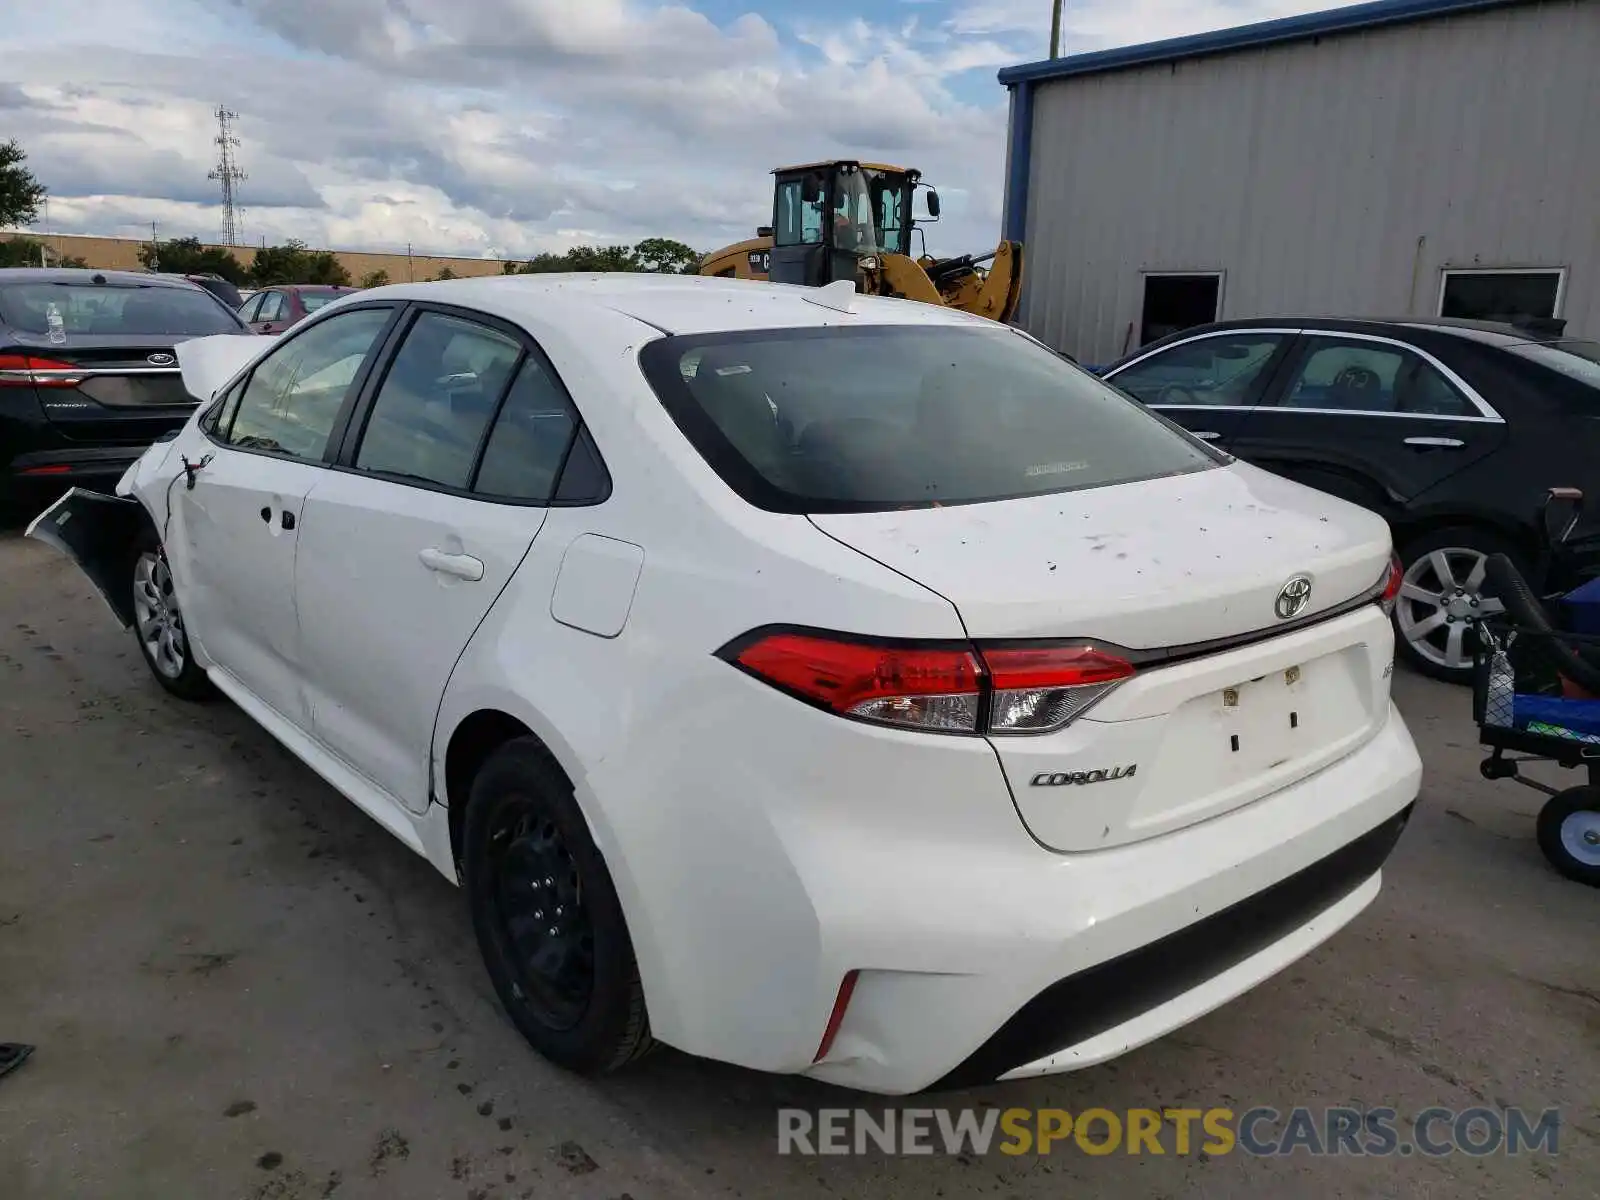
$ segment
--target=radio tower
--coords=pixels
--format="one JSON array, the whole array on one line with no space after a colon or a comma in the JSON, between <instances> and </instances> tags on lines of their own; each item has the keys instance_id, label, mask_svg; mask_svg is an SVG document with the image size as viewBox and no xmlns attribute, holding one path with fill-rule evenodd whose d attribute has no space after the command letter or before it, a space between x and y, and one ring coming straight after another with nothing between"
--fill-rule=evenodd
<instances>
[{"instance_id":1,"label":"radio tower","mask_svg":"<svg viewBox=\"0 0 1600 1200\"><path fill-rule=\"evenodd\" d=\"M235 195L235 185L246 180L248 176L235 164L234 149L241 143L231 130L238 114L220 105L215 111L219 132L214 140L219 148L218 164L209 172L208 178L220 182L222 199L222 240L224 245L235 246L239 244L238 212Z\"/></svg>"}]
</instances>

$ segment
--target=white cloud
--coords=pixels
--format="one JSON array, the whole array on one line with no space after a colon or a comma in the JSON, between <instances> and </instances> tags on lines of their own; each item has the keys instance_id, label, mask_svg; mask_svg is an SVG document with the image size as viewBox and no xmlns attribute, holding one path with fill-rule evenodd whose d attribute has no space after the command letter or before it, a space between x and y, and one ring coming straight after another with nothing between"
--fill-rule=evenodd
<instances>
[{"instance_id":1,"label":"white cloud","mask_svg":"<svg viewBox=\"0 0 1600 1200\"><path fill-rule=\"evenodd\" d=\"M524 255L581 241L629 242L662 234L708 249L746 236L770 216L772 167L834 155L885 159L919 167L946 199L943 222L928 232L935 252L980 251L998 236L1005 131L1005 92L978 73L1044 55L1048 0L867 0L862 18L824 24L792 0L748 0L755 11L718 24L684 0L74 0L0 33L9 82L0 86L0 126L23 142L34 168L52 191L51 224L61 229L137 235L156 219L165 234L215 235L212 108L223 102L238 111L246 236L358 247ZM1305 0L1074 0L1068 6L1068 49L1155 38L1316 7Z\"/></svg>"}]
</instances>

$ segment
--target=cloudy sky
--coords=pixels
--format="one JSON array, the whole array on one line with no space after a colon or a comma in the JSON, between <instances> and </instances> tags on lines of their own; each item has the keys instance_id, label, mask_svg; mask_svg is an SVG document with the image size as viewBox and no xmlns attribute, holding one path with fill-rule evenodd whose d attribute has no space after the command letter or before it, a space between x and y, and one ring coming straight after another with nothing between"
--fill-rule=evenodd
<instances>
[{"instance_id":1,"label":"cloudy sky","mask_svg":"<svg viewBox=\"0 0 1600 1200\"><path fill-rule=\"evenodd\" d=\"M219 236L213 110L220 102L237 111L244 241L302 239L314 245L517 257L573 245L672 236L705 250L746 236L769 216L771 167L842 154L918 165L946 203L929 247L939 254L978 250L998 237L1006 98L994 75L999 66L1047 57L1050 0L332 0L28 0L0 31L0 137L18 137L50 195L50 230L148 237L152 219L163 236ZM1067 0L1066 51L1087 51L1336 6L1338 0Z\"/></svg>"}]
</instances>

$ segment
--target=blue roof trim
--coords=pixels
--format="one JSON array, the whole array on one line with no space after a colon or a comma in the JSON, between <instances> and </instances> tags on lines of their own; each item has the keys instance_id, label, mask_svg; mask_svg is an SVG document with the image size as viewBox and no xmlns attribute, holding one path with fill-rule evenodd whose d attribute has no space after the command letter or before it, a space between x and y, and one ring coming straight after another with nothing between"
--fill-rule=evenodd
<instances>
[{"instance_id":1,"label":"blue roof trim","mask_svg":"<svg viewBox=\"0 0 1600 1200\"><path fill-rule=\"evenodd\" d=\"M1366 3L1167 40L1017 65L999 70L998 81L1007 86L1080 76L1340 33L1345 33L1529 3L1534 0L1376 0Z\"/></svg>"}]
</instances>

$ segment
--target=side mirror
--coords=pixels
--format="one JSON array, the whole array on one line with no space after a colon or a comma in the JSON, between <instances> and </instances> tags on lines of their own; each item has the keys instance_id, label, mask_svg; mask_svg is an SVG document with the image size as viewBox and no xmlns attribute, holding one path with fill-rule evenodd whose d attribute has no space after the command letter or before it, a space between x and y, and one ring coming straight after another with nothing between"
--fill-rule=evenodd
<instances>
[{"instance_id":1,"label":"side mirror","mask_svg":"<svg viewBox=\"0 0 1600 1200\"><path fill-rule=\"evenodd\" d=\"M772 226L759 226L756 231L757 238L771 238L774 232Z\"/></svg>"},{"instance_id":2,"label":"side mirror","mask_svg":"<svg viewBox=\"0 0 1600 1200\"><path fill-rule=\"evenodd\" d=\"M930 187L927 191L927 208L929 215L935 218L939 218L941 207L938 192Z\"/></svg>"},{"instance_id":3,"label":"side mirror","mask_svg":"<svg viewBox=\"0 0 1600 1200\"><path fill-rule=\"evenodd\" d=\"M1540 510L1541 522L1549 546L1553 548L1562 546L1570 537L1578 524L1584 508L1584 493L1578 488L1557 487L1549 490Z\"/></svg>"}]
</instances>

